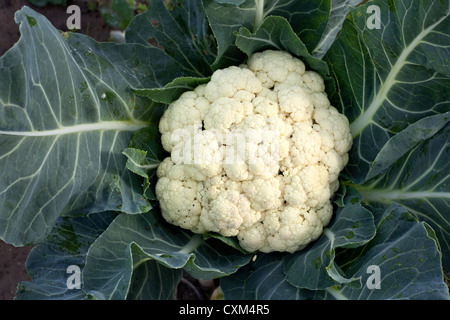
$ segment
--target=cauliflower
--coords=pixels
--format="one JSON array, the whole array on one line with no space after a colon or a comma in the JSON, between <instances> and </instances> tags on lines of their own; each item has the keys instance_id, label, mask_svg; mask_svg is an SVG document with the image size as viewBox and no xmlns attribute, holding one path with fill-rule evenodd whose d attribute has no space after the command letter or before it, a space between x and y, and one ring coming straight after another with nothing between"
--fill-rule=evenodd
<instances>
[{"instance_id":1,"label":"cauliflower","mask_svg":"<svg viewBox=\"0 0 450 320\"><path fill-rule=\"evenodd\" d=\"M162 145L171 155L159 165L157 172L156 196L159 201L163 217L170 223L197 233L215 232L227 237L236 236L243 248L250 252L294 252L300 250L320 236L332 217L334 211L329 199L338 187L338 175L347 163L352 141L348 119L329 104L322 77L314 71L306 70L303 62L286 52L269 50L251 55L247 64L218 70L213 74L209 83L198 86L195 90L183 93L180 98L170 104L160 120L159 129L162 135Z\"/></svg>"}]
</instances>

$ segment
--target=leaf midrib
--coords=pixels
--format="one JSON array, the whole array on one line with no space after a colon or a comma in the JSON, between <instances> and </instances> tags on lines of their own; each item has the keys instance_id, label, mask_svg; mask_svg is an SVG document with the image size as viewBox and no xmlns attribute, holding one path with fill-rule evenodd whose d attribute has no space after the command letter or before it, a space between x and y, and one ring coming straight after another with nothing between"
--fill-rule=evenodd
<instances>
[{"instance_id":1,"label":"leaf midrib","mask_svg":"<svg viewBox=\"0 0 450 320\"><path fill-rule=\"evenodd\" d=\"M70 126L64 126L57 129L37 131L10 131L0 130L0 135L10 135L17 136L34 137L53 136L57 136L69 134L73 134L85 132L96 131L107 131L111 130L118 131L136 131L142 128L149 126L149 123L143 121L139 121L104 121L95 123L81 124Z\"/></svg>"},{"instance_id":2,"label":"leaf midrib","mask_svg":"<svg viewBox=\"0 0 450 320\"><path fill-rule=\"evenodd\" d=\"M362 190L360 187L359 191L364 200L370 202L387 202L389 203L398 200L420 199L425 198L450 199L450 192L416 191L411 191L407 192L390 190Z\"/></svg>"},{"instance_id":3,"label":"leaf midrib","mask_svg":"<svg viewBox=\"0 0 450 320\"><path fill-rule=\"evenodd\" d=\"M357 137L372 120L375 114L381 106L383 102L386 98L389 91L396 81L395 80L398 74L406 62L406 60L411 53L428 34L438 25L447 18L448 14L447 14L424 30L417 35L414 39L403 51L393 66L386 79L375 97L370 104L366 111L361 113L355 121L350 124L350 128L353 138Z\"/></svg>"}]
</instances>

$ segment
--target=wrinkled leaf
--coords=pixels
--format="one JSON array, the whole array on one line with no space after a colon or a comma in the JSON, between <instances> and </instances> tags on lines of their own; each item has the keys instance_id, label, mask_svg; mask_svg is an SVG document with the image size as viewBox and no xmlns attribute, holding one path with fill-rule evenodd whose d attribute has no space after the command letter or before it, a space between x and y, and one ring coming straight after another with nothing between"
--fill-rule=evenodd
<instances>
[{"instance_id":1,"label":"wrinkled leaf","mask_svg":"<svg viewBox=\"0 0 450 320\"><path fill-rule=\"evenodd\" d=\"M98 299L123 299L127 296L134 267L147 260L153 260L167 268L178 269L183 268L194 277L204 279L220 277L233 273L240 267L249 261L250 256L243 254L220 241L215 239L204 240L201 235L194 235L167 224L155 210L145 214L137 215L120 215L97 240L94 245L90 247L83 272L83 278L85 289L88 293Z\"/></svg>"},{"instance_id":2,"label":"wrinkled leaf","mask_svg":"<svg viewBox=\"0 0 450 320\"><path fill-rule=\"evenodd\" d=\"M87 299L87 295L83 290L83 284L81 283L79 288L69 289L67 283L75 284L75 280L68 279L75 274L69 267L74 266L79 267L78 271L83 270L87 251L96 238L106 229L117 214L112 212L103 212L101 213L93 214L88 217L68 218L59 217L54 227L46 240L31 250L26 263L26 269L33 281L20 281L15 300L46 300L50 299L67 300L74 300Z\"/></svg>"},{"instance_id":3,"label":"wrinkled leaf","mask_svg":"<svg viewBox=\"0 0 450 320\"><path fill-rule=\"evenodd\" d=\"M215 42L209 27L202 1L188 0L190 1L152 1L148 10L133 19L126 30L126 42L131 43L137 43L158 48L168 55L178 64L183 68L187 76L194 76L201 77L210 75L212 71L210 66L216 57L216 52L214 46Z\"/></svg>"},{"instance_id":4,"label":"wrinkled leaf","mask_svg":"<svg viewBox=\"0 0 450 320\"><path fill-rule=\"evenodd\" d=\"M318 58L322 58L333 43L337 35L341 29L343 23L350 11L350 8L353 7L362 2L361 0L332 0L330 14L328 22L319 42L317 44L312 51L313 55Z\"/></svg>"},{"instance_id":5,"label":"wrinkled leaf","mask_svg":"<svg viewBox=\"0 0 450 320\"><path fill-rule=\"evenodd\" d=\"M418 219L425 221L433 227L440 242L443 255L444 266L450 269L450 217L448 213L450 212L449 171L449 147L450 125L448 124L431 138L417 145L410 151L399 159L382 177L373 180L363 186L356 187L361 194L365 202L379 206L388 206L395 203L399 203Z\"/></svg>"},{"instance_id":6,"label":"wrinkled leaf","mask_svg":"<svg viewBox=\"0 0 450 320\"><path fill-rule=\"evenodd\" d=\"M315 44L319 42L321 33L326 27L329 15L331 5L331 1L324 1L320 0L308 1L272 0L248 0L244 1L238 5L223 5L217 1L211 0L205 1L205 9L213 32L217 42L217 58L213 66L219 68L225 65L235 65L240 63L244 57L240 51L235 47L235 33L238 32L240 27L244 27L254 33L260 26L264 19L270 16L276 16L285 18L290 24L295 33L303 40L309 50L313 49Z\"/></svg>"},{"instance_id":7,"label":"wrinkled leaf","mask_svg":"<svg viewBox=\"0 0 450 320\"><path fill-rule=\"evenodd\" d=\"M343 274L348 278L360 279L360 285L350 282L345 282L318 290L310 290L297 287L288 281L289 274L284 273L284 261L290 262L291 258L290 254L269 254L257 255L256 259L240 269L234 274L221 280L221 286L226 299L237 299L260 300L264 299L285 300L387 300L391 299L424 300L432 299L439 300L449 300L448 289L444 282L436 239L430 228L424 223L419 223L403 208L397 205L385 210L371 208L377 217L376 221L377 233L374 238L359 247L342 249L338 249L335 262ZM298 268L297 272L302 272L302 268Z\"/></svg>"},{"instance_id":8,"label":"wrinkled leaf","mask_svg":"<svg viewBox=\"0 0 450 320\"><path fill-rule=\"evenodd\" d=\"M168 268L153 260L143 262L134 268L132 278L131 285L127 296L127 300L171 300L175 298L175 290L183 275L182 270Z\"/></svg>"},{"instance_id":9,"label":"wrinkled leaf","mask_svg":"<svg viewBox=\"0 0 450 320\"><path fill-rule=\"evenodd\" d=\"M148 99L137 98L130 93L129 86L138 84L137 76L149 71L136 68L139 60L147 56L155 49L113 44L100 44L85 36L73 34L63 35L52 26L47 19L26 7L15 14L22 34L20 41L0 59L0 180L0 237L11 244L22 245L41 241L49 232L59 214L69 215L73 212L79 214L109 210L119 210L130 213L146 212L150 208L149 203L139 195L141 191L138 178L125 168L126 157L120 153L128 146L134 131L147 126L153 121L150 110L154 105Z\"/></svg>"}]
</instances>

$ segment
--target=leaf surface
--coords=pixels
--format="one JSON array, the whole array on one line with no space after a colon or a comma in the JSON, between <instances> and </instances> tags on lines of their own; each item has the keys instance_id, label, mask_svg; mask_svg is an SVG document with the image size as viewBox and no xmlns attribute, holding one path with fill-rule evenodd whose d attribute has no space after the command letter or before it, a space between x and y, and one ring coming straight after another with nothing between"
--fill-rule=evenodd
<instances>
[{"instance_id":1,"label":"leaf surface","mask_svg":"<svg viewBox=\"0 0 450 320\"><path fill-rule=\"evenodd\" d=\"M20 282L17 290L15 299L20 300L79 300L88 298L86 294L83 290L83 284L72 289L68 289L68 281L72 286L76 280L81 280L81 272L84 269L86 254L89 248L98 236L106 229L117 214L113 212L102 212L85 217L67 218L59 217L56 222L54 227L48 237L40 244L32 249L26 261L26 269L32 280ZM77 271L69 271L71 266L79 267ZM75 276L73 280L69 278Z\"/></svg>"},{"instance_id":2,"label":"leaf surface","mask_svg":"<svg viewBox=\"0 0 450 320\"><path fill-rule=\"evenodd\" d=\"M127 147L135 131L147 126L155 120L151 111L156 105L148 100L134 97L129 90L129 85L138 85L137 75L145 75L149 70L139 70L135 68L140 60L149 56L154 49L108 43L100 44L85 36L62 34L53 27L47 19L25 7L15 15L22 34L20 41L0 59L0 151L0 237L11 244L20 245L38 242L48 235L58 215L83 214L108 210L119 210L129 213L145 212L151 208L148 201L141 196L141 188L138 178L125 168L126 157L120 153Z\"/></svg>"},{"instance_id":3,"label":"leaf surface","mask_svg":"<svg viewBox=\"0 0 450 320\"><path fill-rule=\"evenodd\" d=\"M126 29L126 41L129 43L137 43L157 48L170 57L182 68L187 76L194 76L201 77L210 75L212 71L211 66L216 57L214 45L216 43L209 27L202 1L189 0L187 1L156 1L152 2L149 9L145 12L135 17Z\"/></svg>"},{"instance_id":4,"label":"leaf surface","mask_svg":"<svg viewBox=\"0 0 450 320\"><path fill-rule=\"evenodd\" d=\"M292 257L288 254L267 254L257 255L256 259L240 269L234 274L221 280L221 286L226 299L239 299L310 300L388 300L392 299L415 300L423 300L428 299L449 300L448 289L443 278L436 238L427 224L419 222L400 206L396 205L386 209L370 209L379 217L375 220L377 232L373 238L360 246L336 250L335 264L347 279L360 279L356 281L328 282L329 286L314 290L304 289L304 285L318 280L313 284L317 287L324 283L322 276L316 278L317 271L309 271L313 281L306 279L292 282L292 276L296 273L303 274L305 265L292 264ZM329 260L325 255L318 260L306 259L309 263L325 267ZM286 271L286 265L291 266Z\"/></svg>"},{"instance_id":5,"label":"leaf surface","mask_svg":"<svg viewBox=\"0 0 450 320\"><path fill-rule=\"evenodd\" d=\"M160 216L157 211L152 211L145 214L135 215L120 215L98 239L90 248L86 260L86 266L83 271L83 279L86 291L98 299L123 299L127 296L132 275L135 268L143 262L151 260L161 264L164 268L177 269L183 268L193 276L197 278L208 279L225 276L235 272L240 267L248 263L251 257L243 254L237 250L216 239L204 240L201 235L194 235L167 224Z\"/></svg>"},{"instance_id":6,"label":"leaf surface","mask_svg":"<svg viewBox=\"0 0 450 320\"><path fill-rule=\"evenodd\" d=\"M448 62L449 53L450 1L416 1L375 1L353 8L339 35L324 57L328 63L337 85L337 92L332 98L332 103L348 117L354 141L349 154L349 162L343 173L343 178L353 182L367 203L388 206L394 203L402 204L419 219L433 226L442 245L446 270L450 268L449 263L448 235L450 231L448 210L449 206L448 164L448 122L450 102L450 70ZM374 6L379 9L380 24L379 28L368 23L375 17L368 6Z\"/></svg>"}]
</instances>

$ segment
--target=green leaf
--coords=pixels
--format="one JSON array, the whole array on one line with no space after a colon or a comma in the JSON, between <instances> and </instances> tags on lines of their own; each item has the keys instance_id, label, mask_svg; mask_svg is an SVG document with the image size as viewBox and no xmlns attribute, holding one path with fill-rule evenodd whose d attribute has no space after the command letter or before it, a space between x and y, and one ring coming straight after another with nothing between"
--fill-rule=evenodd
<instances>
[{"instance_id":1,"label":"green leaf","mask_svg":"<svg viewBox=\"0 0 450 320\"><path fill-rule=\"evenodd\" d=\"M365 185L355 186L361 194L365 202L373 205L387 207L392 204L399 203L418 219L429 223L435 231L440 243L443 255L444 267L450 269L450 245L449 241L450 229L450 218L448 214L450 208L449 175L449 147L450 125L448 124L434 136L417 145L392 165L385 175L372 180Z\"/></svg>"},{"instance_id":2,"label":"green leaf","mask_svg":"<svg viewBox=\"0 0 450 320\"><path fill-rule=\"evenodd\" d=\"M326 299L327 295L326 291L301 289L293 286L288 282L286 276L283 271L283 254L272 253L270 254L257 254L255 260L247 265L241 268L234 274L228 277L221 279L220 286L223 291L226 300L307 300L314 299L321 300Z\"/></svg>"},{"instance_id":3,"label":"green leaf","mask_svg":"<svg viewBox=\"0 0 450 320\"><path fill-rule=\"evenodd\" d=\"M234 45L235 39L234 32L238 31L241 26L251 27L255 17L254 11L255 5L255 1L245 1L239 6L223 5L213 0L205 0L204 3L205 9L210 26L216 40L217 48L217 56L212 66L214 70L223 68L227 66L240 64L246 56Z\"/></svg>"},{"instance_id":4,"label":"green leaf","mask_svg":"<svg viewBox=\"0 0 450 320\"><path fill-rule=\"evenodd\" d=\"M149 200L156 200L154 189L157 178L155 174L159 163L168 155L161 145L161 134L160 134L157 126L149 126L136 132L133 138L130 142L130 147L124 150L123 153L128 159L126 165L127 169L144 178L143 189L143 195Z\"/></svg>"},{"instance_id":5,"label":"green leaf","mask_svg":"<svg viewBox=\"0 0 450 320\"><path fill-rule=\"evenodd\" d=\"M182 67L186 76L204 77L211 75L212 71L210 66L216 57L216 52L214 46L215 42L208 23L202 1L173 1L153 1L147 11L135 17L130 23L126 31L126 42L131 43L137 43L158 48L168 55Z\"/></svg>"},{"instance_id":6,"label":"green leaf","mask_svg":"<svg viewBox=\"0 0 450 320\"><path fill-rule=\"evenodd\" d=\"M131 285L127 296L127 300L173 300L175 295L175 290L183 275L182 270L168 268L153 260L142 262L142 263L134 268L132 278Z\"/></svg>"},{"instance_id":7,"label":"green leaf","mask_svg":"<svg viewBox=\"0 0 450 320\"><path fill-rule=\"evenodd\" d=\"M264 19L269 16L279 16L288 20L293 30L306 46L309 52L312 52L313 50L318 44L327 27L329 20L332 7L332 0L326 0L292 1L290 0L264 0L264 11L262 15Z\"/></svg>"},{"instance_id":8,"label":"green leaf","mask_svg":"<svg viewBox=\"0 0 450 320\"><path fill-rule=\"evenodd\" d=\"M139 178L125 168L126 157L120 153L127 147L135 131L148 126L154 121L152 109L158 106L147 99L137 98L130 93L129 86L137 86L140 82L136 77L150 72L149 68L139 68L139 62L156 49L109 43L101 44L85 36L73 34L63 35L52 26L44 17L26 7L15 14L22 36L19 42L0 59L0 233L0 237L7 242L18 245L40 242L49 232L58 215L83 214L108 210L119 210L130 213L146 212L150 208L149 203L142 197Z\"/></svg>"},{"instance_id":9,"label":"green leaf","mask_svg":"<svg viewBox=\"0 0 450 320\"><path fill-rule=\"evenodd\" d=\"M337 93L331 100L349 119L354 141L343 176L351 180L359 191L367 203L388 206L393 203L400 203L422 221L426 221L435 229L442 246L445 269L449 268L450 255L448 240L450 230L448 218L449 194L447 167L448 158L447 139L442 132L447 132L450 99L449 39L448 35L450 7L449 1L423 1L417 0L406 3L399 1L374 1L351 10L351 15L345 22L340 34L325 56L338 87ZM369 5L379 6L380 28L368 28L368 21L374 14L367 11Z\"/></svg>"},{"instance_id":10,"label":"green leaf","mask_svg":"<svg viewBox=\"0 0 450 320\"><path fill-rule=\"evenodd\" d=\"M217 58L213 65L215 69L230 65L235 65L241 63L244 57L235 46L235 33L239 31L240 27L244 27L254 33L260 26L264 19L270 16L277 16L285 18L290 24L293 30L304 42L309 50L313 50L315 46L320 40L321 33L326 27L329 15L331 4L331 0L325 1L321 0L305 1L275 0L248 0L244 1L238 5L225 5L213 0L207 0L205 3L205 8L212 30L217 41Z\"/></svg>"},{"instance_id":11,"label":"green leaf","mask_svg":"<svg viewBox=\"0 0 450 320\"><path fill-rule=\"evenodd\" d=\"M432 137L448 123L450 119L450 112L439 114L423 118L416 122L411 124L405 129L390 139L380 150L372 164L365 180L369 180L383 173L387 170L399 159L420 143Z\"/></svg>"},{"instance_id":12,"label":"green leaf","mask_svg":"<svg viewBox=\"0 0 450 320\"><path fill-rule=\"evenodd\" d=\"M203 235L203 238L206 240L210 238L214 238L219 240L237 250L246 255L250 253L245 250L240 246L239 241L236 237L226 237L216 233L210 232Z\"/></svg>"},{"instance_id":13,"label":"green leaf","mask_svg":"<svg viewBox=\"0 0 450 320\"><path fill-rule=\"evenodd\" d=\"M195 89L198 85L203 84L209 82L210 78L180 77L175 79L171 82L167 84L162 88L140 89L133 89L133 93L139 96L146 97L156 102L168 104L177 99L183 92Z\"/></svg>"},{"instance_id":14,"label":"green leaf","mask_svg":"<svg viewBox=\"0 0 450 320\"><path fill-rule=\"evenodd\" d=\"M221 280L221 286L226 299L236 299L259 300L263 299L288 300L383 300L397 299L418 300L449 300L448 289L444 282L437 243L428 226L423 223L419 223L402 207L396 205L386 209L371 208L376 217L377 234L372 239L361 246L355 248L337 249L335 263L347 278L360 279L360 287L351 282L346 282L317 290L307 290L291 284L289 280L289 274L284 273L285 261L290 262L291 256L287 254L278 254L274 253L258 255L256 259L241 268L235 273ZM295 271L302 273L303 267L299 268Z\"/></svg>"},{"instance_id":15,"label":"green leaf","mask_svg":"<svg viewBox=\"0 0 450 320\"><path fill-rule=\"evenodd\" d=\"M147 199L152 200L157 200L152 189L149 189L151 183L150 181L152 177L155 173L159 165L160 160L147 157L147 151L132 148L128 148L123 151L123 153L128 159L126 163L126 168L132 172L144 178L143 190L143 194Z\"/></svg>"},{"instance_id":16,"label":"green leaf","mask_svg":"<svg viewBox=\"0 0 450 320\"><path fill-rule=\"evenodd\" d=\"M83 290L83 284L81 283L80 288L69 289L67 283L72 273L67 271L70 266L76 266L81 271L84 267L86 254L90 246L101 233L106 229L117 214L113 212L104 212L100 213L92 214L88 217L66 218L59 217L54 227L48 237L40 244L32 249L26 261L26 269L33 281L23 281L19 283L15 299L20 300L47 300L51 299L64 300L76 300L87 299L87 295Z\"/></svg>"},{"instance_id":17,"label":"green leaf","mask_svg":"<svg viewBox=\"0 0 450 320\"><path fill-rule=\"evenodd\" d=\"M364 299L379 300L384 299L437 300L450 298L447 286L444 282L439 251L434 237L429 237L429 228L426 224L420 223L399 205L394 205L379 214L381 218L378 223L376 236L362 250L353 254L352 260L344 259L352 262L345 274L362 277L364 285L360 290L346 286L340 289L342 295L350 299ZM379 289L372 287L376 280L371 276L376 273L368 266L375 266L379 268Z\"/></svg>"},{"instance_id":18,"label":"green leaf","mask_svg":"<svg viewBox=\"0 0 450 320\"><path fill-rule=\"evenodd\" d=\"M147 157L147 152L145 151L132 148L128 148L123 151L123 153L128 159L126 165L127 168L136 174L148 179L147 170L153 170L157 169L158 165L159 165L160 161L150 162Z\"/></svg>"},{"instance_id":19,"label":"green leaf","mask_svg":"<svg viewBox=\"0 0 450 320\"><path fill-rule=\"evenodd\" d=\"M161 88L173 81L174 78L186 76L180 64L170 57L163 51L155 47L136 44L126 44L106 43L98 42L93 39L80 34L76 34L70 33L66 40L73 48L71 52L79 64L93 73L97 72L101 75L106 71L101 69L108 61L109 81L119 83L124 80L127 85L125 93L130 94L130 87L138 89L145 88ZM162 113L154 110L161 108L163 112L165 107L155 104L150 104L146 100L146 104L150 106L155 105L159 108L139 108L139 106L135 106L136 112L144 113L143 117L150 119L159 119ZM115 78L116 75L121 78Z\"/></svg>"},{"instance_id":20,"label":"green leaf","mask_svg":"<svg viewBox=\"0 0 450 320\"><path fill-rule=\"evenodd\" d=\"M238 6L245 2L245 0L215 0L217 3L222 4L229 4L233 5Z\"/></svg>"},{"instance_id":21,"label":"green leaf","mask_svg":"<svg viewBox=\"0 0 450 320\"><path fill-rule=\"evenodd\" d=\"M166 268L177 269L183 268L193 276L197 278L208 279L225 276L235 272L240 267L248 263L251 257L243 254L220 241L215 239L204 240L201 235L194 235L167 224L161 217L159 212L153 211L145 214L135 215L122 214L118 217L90 248L86 260L86 265L83 271L84 288L91 295L98 299L125 299L130 289L130 281L134 268L143 262L151 260L161 264Z\"/></svg>"},{"instance_id":22,"label":"green leaf","mask_svg":"<svg viewBox=\"0 0 450 320\"><path fill-rule=\"evenodd\" d=\"M354 139L354 146L350 152L350 159L345 172L346 176L356 183L361 183L380 150L391 138L411 124L425 117L448 112L450 98L448 89L450 85L448 61L449 51L447 31L449 26L449 1L424 1L416 0L407 4L400 1L374 1L351 10L351 17L345 22L340 34L325 56L338 87L337 93L332 99L332 103L349 118ZM369 5L377 5L380 9L380 29L367 27L369 18L374 14L366 12Z\"/></svg>"},{"instance_id":23,"label":"green leaf","mask_svg":"<svg viewBox=\"0 0 450 320\"><path fill-rule=\"evenodd\" d=\"M337 35L341 29L343 23L347 17L349 13L351 8L364 1L358 0L332 0L330 13L327 25L319 41L312 51L313 55L318 58L322 58L333 43Z\"/></svg>"}]
</instances>

